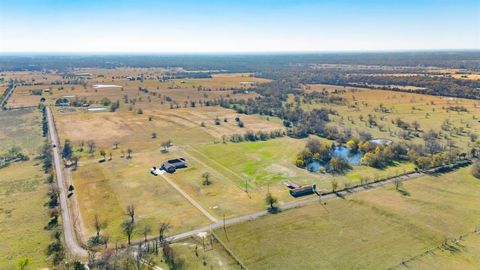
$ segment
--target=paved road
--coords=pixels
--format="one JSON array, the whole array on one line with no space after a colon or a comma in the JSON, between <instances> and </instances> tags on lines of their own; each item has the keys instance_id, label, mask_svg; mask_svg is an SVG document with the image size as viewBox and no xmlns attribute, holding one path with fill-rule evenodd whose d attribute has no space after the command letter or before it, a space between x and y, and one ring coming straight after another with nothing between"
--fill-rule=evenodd
<instances>
[{"instance_id":1,"label":"paved road","mask_svg":"<svg viewBox=\"0 0 480 270\"><path fill-rule=\"evenodd\" d=\"M58 147L53 148L53 152L54 164L56 174L57 184L59 188L63 230L64 232L64 238L67 250L73 255L80 257L85 257L88 255L87 251L80 246L76 238L73 222L70 215L67 200L67 193L66 188L64 182L64 173L63 175L64 166L59 154L58 149L59 144L58 139L57 132L54 123L53 117L50 108L46 108L50 136L52 144Z\"/></svg>"}]
</instances>

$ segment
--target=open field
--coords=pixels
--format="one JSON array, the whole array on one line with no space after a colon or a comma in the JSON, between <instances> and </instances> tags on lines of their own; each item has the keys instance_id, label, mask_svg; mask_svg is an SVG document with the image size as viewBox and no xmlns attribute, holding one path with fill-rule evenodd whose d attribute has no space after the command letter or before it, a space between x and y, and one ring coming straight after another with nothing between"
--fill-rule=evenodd
<instances>
[{"instance_id":1,"label":"open field","mask_svg":"<svg viewBox=\"0 0 480 270\"><path fill-rule=\"evenodd\" d=\"M453 239L464 233L473 231L480 217L480 212L477 208L480 192L480 182L471 176L468 168L463 168L457 171L445 174L426 176L403 183L402 187L403 193L396 191L392 185L350 196L343 200L328 201L325 206L317 204L269 216L253 221L234 225L227 228L228 239L222 229L216 230L220 237L241 261L252 269L278 268L297 269L383 269L399 265L402 261L439 245L446 239ZM473 266L466 255L461 252L452 255L469 267Z\"/></svg>"},{"instance_id":2,"label":"open field","mask_svg":"<svg viewBox=\"0 0 480 270\"><path fill-rule=\"evenodd\" d=\"M138 211L148 213L141 218L154 227L158 222L167 221L171 222L177 233L207 222L200 212L178 194L162 179L148 174L148 169L171 157L185 157L189 163L189 167L169 176L177 185L217 219L232 217L265 209L264 197L268 190L277 197L281 203L297 200L291 197L282 181L292 181L299 184L316 184L319 189L332 190L331 182L334 178L342 189L345 184L358 184L362 178L379 179L414 170L414 164L408 162L395 164L381 170L366 166L355 166L344 175L335 175L309 172L294 165L296 156L304 147L306 139L281 138L265 141L234 143L222 143L222 136L250 131L283 129L278 119L249 115L241 115L245 128L239 128L233 119L239 114L219 107L203 107L174 109L146 108L141 115L124 109L114 112L89 112L81 107L72 112L63 112L62 108L55 111L56 122L61 140L70 139L78 150L83 142L83 152L76 152L80 159L78 170L73 173L73 181L77 189L76 193L88 235L93 233L92 221L95 214L101 214L110 224L105 231L112 236L122 239L119 225L124 218L123 211L127 204L134 203L145 209ZM341 94L349 104L357 104L356 108L341 105L306 103L302 105L307 110L323 105L338 111L341 116L332 116L332 124L352 129L367 130L375 137L402 141L394 132L400 129L390 122L398 116L407 121L417 120L421 127L420 133L432 128L438 130L445 119L449 119L454 126L460 123L464 130L459 134L450 133L459 148L466 152L471 145L467 133L479 130L480 126L474 116L479 109L474 101L386 91L324 85L309 85L308 91L322 91L347 90ZM376 114L384 129L370 127L358 119L360 114ZM172 138L174 146L168 154L161 154L161 142ZM113 156L113 160L98 164L98 150L104 150ZM468 112L445 111L446 106L467 106ZM87 140L95 141L97 151L93 156L88 153ZM213 185L202 185L202 174L206 172L210 173ZM380 105L391 109L391 113L380 113L375 110ZM128 148L133 150L133 159L121 158ZM120 143L120 149L114 151L112 144L116 141ZM191 222L183 222L185 216L192 216ZM218 117L222 125L215 125L213 120ZM411 141L420 142L421 138L412 136ZM94 209L89 205L98 205L103 202L102 206ZM429 118L425 117L426 112L430 112ZM151 138L154 132L158 138ZM237 75L229 75L238 80ZM170 91L182 91L178 88ZM165 209L158 205L166 205ZM199 126L203 122L205 127Z\"/></svg>"},{"instance_id":3,"label":"open field","mask_svg":"<svg viewBox=\"0 0 480 270\"><path fill-rule=\"evenodd\" d=\"M159 176L155 177L148 172L152 166L158 166L165 160L176 157L185 157L189 163L189 167L170 176L193 197L199 196L202 205L219 218L225 213L229 215L249 212L263 207L262 198L255 200L252 207L237 206L249 197L229 180L218 177L216 172L212 170L212 180L216 183L211 187L222 188L222 195L213 200L209 188L189 190L184 183L194 183L201 187L201 173L211 169L187 154L192 145L212 144L221 141L221 136L245 132L249 130L274 130L283 128L275 121L268 121L257 116L240 116L246 128L239 128L234 119L238 115L232 111L218 107L204 107L170 110L145 110L143 114L125 111L96 113L79 111L66 113L56 110L55 115L56 123L61 141L67 139L71 140L80 159L78 169L73 172L73 181L75 188L75 195L80 205L80 209L86 231L85 239L93 234L93 218L97 214L103 219L107 220L109 224L105 231L114 239L124 239L120 230L120 224L125 218L124 211L127 205L133 203L138 207L139 230L146 223L156 228L160 222L169 222L172 226L172 233L177 233L207 224L207 219ZM161 153L161 141L172 139L174 145L168 153ZM107 156L112 153L112 159L100 164L99 150L106 150ZM94 140L97 150L93 155L89 153L88 140ZM127 159L122 157L129 147L133 152L133 158ZM241 199L229 201L227 195L232 195L239 192ZM215 117L222 119L221 125L214 125ZM119 141L119 149L113 149L113 141ZM151 133L157 133L157 138L152 138ZM204 127L199 126L201 122L206 123ZM85 144L80 152L82 140ZM223 122L224 117L229 122ZM217 207L211 208L218 202ZM139 232L135 236L141 237Z\"/></svg>"},{"instance_id":4,"label":"open field","mask_svg":"<svg viewBox=\"0 0 480 270\"><path fill-rule=\"evenodd\" d=\"M409 141L420 142L422 133L431 130L442 131L442 124L447 120L450 124L450 129L443 131L455 144L461 151L469 151L473 144L470 140L469 133L480 133L480 102L475 100L427 95L360 88L329 85L310 85L308 91L327 91L332 92L336 89L347 92L339 94L348 102L344 105L322 104L302 104L306 110L321 107L327 107L336 110L340 116L332 116L332 122L337 125L354 130L361 130L370 132L373 136L398 141L405 140L396 134L403 130L391 122L398 118L410 124L416 121L420 124L419 136L410 136ZM366 121L369 114L373 116L378 126L370 127ZM458 112L448 108L463 107L468 111ZM381 112L380 105L387 109L391 112ZM445 137L441 142L446 144ZM355 103L355 107L350 106Z\"/></svg>"},{"instance_id":5,"label":"open field","mask_svg":"<svg viewBox=\"0 0 480 270\"><path fill-rule=\"evenodd\" d=\"M126 74L130 76L138 76L139 72L134 69L115 69L114 71L108 70L108 74L117 74L111 76L97 77L86 79L84 84L52 84L58 77L48 77L39 85L18 85L8 102L8 107L34 106L38 105L42 97L46 99L45 104L54 104L56 99L67 97L70 101L85 99L94 106L99 106L99 102L105 97L113 101L121 100L121 108L127 109L131 106L135 108L169 108L171 103L175 106L183 107L186 103L196 102L199 107L201 102L210 101L222 98L234 97L239 99L244 98L255 97L253 93L232 94L232 89L248 89L252 85L245 85L241 82L261 83L270 81L265 79L252 77L248 74L216 74L209 78L187 79L174 79L163 81L157 79L155 75L144 80L131 81L126 79ZM120 87L93 88L95 84L106 85L115 85ZM39 95L34 95L33 90L45 90ZM148 89L148 93L144 91L139 91L139 88Z\"/></svg>"},{"instance_id":6,"label":"open field","mask_svg":"<svg viewBox=\"0 0 480 270\"><path fill-rule=\"evenodd\" d=\"M0 235L2 239L0 243L0 269L16 269L17 262L24 257L29 259L31 269L40 269L50 265L45 252L50 240L50 232L43 229L49 221L48 208L43 205L47 202L47 192L49 188L47 177L42 170L41 161L36 159L43 141L41 134L40 112L36 110L0 112L0 153L15 145L21 147L22 151L30 157L29 161L16 162L4 168L0 168Z\"/></svg>"},{"instance_id":7,"label":"open field","mask_svg":"<svg viewBox=\"0 0 480 270\"><path fill-rule=\"evenodd\" d=\"M170 245L173 250L184 263L183 269L190 269L194 270L207 269L226 269L230 270L237 269L241 269L237 263L225 250L222 245L213 238L207 234L207 236L203 238L199 236L192 237L178 242L173 243ZM155 263L156 264L164 269L169 269L168 265L164 262L162 254L152 258Z\"/></svg>"},{"instance_id":8,"label":"open field","mask_svg":"<svg viewBox=\"0 0 480 270\"><path fill-rule=\"evenodd\" d=\"M429 253L415 260L410 262L405 266L398 267L398 269L423 269L427 270L430 269L434 270L465 269L476 269L479 264L480 266L480 257L477 255L480 254L480 236L478 232L465 237L458 242L460 243L452 245L452 250L444 249L438 249L431 253Z\"/></svg>"}]
</instances>

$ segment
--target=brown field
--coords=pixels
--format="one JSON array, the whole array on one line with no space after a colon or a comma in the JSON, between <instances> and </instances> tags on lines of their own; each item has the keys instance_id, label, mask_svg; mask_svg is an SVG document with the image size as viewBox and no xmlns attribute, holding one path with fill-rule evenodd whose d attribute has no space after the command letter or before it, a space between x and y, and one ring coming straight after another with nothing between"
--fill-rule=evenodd
<instances>
[{"instance_id":1,"label":"brown field","mask_svg":"<svg viewBox=\"0 0 480 270\"><path fill-rule=\"evenodd\" d=\"M136 69L130 70L125 70L114 71L106 70L111 74L116 74L114 79L109 76L88 79L86 86L78 85L54 85L50 84L53 80L52 78L42 83L42 85L31 85L17 86L8 103L9 107L34 106L38 105L42 96L46 98L46 104L54 104L56 99L66 97L73 101L76 98L84 98L95 103L106 97L113 101L119 100L123 101L126 96L129 101L135 100L129 104L122 103L124 107L145 108L149 108L170 107L170 103L183 107L192 101L198 102L223 98L236 98L243 99L256 96L252 93L232 94L232 88L244 88L247 90L249 86L241 85L241 82L253 82L258 83L269 82L265 79L252 77L250 74L218 74L214 75L209 79L175 79L162 82L154 78L154 74L151 79L145 79L144 82L127 80L125 74L137 74L140 72ZM93 84L111 84L121 86L121 88L108 88L94 89ZM36 89L51 89L40 96L34 96L30 91ZM149 90L148 94L138 90L139 88L145 88ZM167 97L171 98L174 101L167 101Z\"/></svg>"},{"instance_id":2,"label":"brown field","mask_svg":"<svg viewBox=\"0 0 480 270\"><path fill-rule=\"evenodd\" d=\"M248 130L257 131L275 130L284 128L276 121L269 121L256 115L242 115L241 119L245 124L245 128L239 128L234 119L237 115L234 111L218 107L180 108L182 109L144 110L143 115L128 111L106 112L90 112L83 110L63 113L59 108L54 113L61 142L69 138L78 150L81 142L85 143L82 152L76 152L80 158L79 167L73 174L73 180L87 237L93 233L92 220L97 213L110 222L106 232L116 239L123 239L119 225L125 217L122 212L128 204L134 203L138 208L140 224L148 224L155 228L159 222L169 221L173 228L171 233L185 231L206 224L208 220L195 208L160 177L153 177L148 170L153 166L158 166L167 159L177 157L185 157L189 163L189 168L170 176L179 186L196 199L215 216L220 218L224 212L231 216L263 208L262 195L251 195L257 198L240 206L249 197L237 185L227 179L223 179L208 166L191 155L191 145L198 146L220 142L222 135L229 135L235 133L243 133ZM214 183L208 190L201 187L201 174L206 171L211 171ZM168 154L161 153L161 142L168 139L173 140L174 146ZM98 164L100 149L112 154L113 160ZM87 140L95 140L97 150L94 155L88 154ZM133 150L133 159L121 158L122 154L128 148ZM112 144L115 140L120 142L120 149L114 150ZM214 120L217 116L222 120L221 125L215 125ZM157 139L150 137L153 132L157 133ZM205 123L205 127L200 126L201 121ZM189 188L196 182L194 189ZM223 122L224 117L229 122Z\"/></svg>"}]
</instances>

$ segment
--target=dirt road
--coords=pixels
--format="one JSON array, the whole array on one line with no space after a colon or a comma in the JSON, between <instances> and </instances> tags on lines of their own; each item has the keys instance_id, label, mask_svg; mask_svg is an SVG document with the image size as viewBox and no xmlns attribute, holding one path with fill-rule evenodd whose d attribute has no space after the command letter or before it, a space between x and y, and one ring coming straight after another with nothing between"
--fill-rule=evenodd
<instances>
[{"instance_id":1,"label":"dirt road","mask_svg":"<svg viewBox=\"0 0 480 270\"><path fill-rule=\"evenodd\" d=\"M67 189L64 182L64 165L61 159L58 148L59 145L57 133L54 123L52 114L50 108L47 107L46 109L49 131L51 143L58 147L53 147L53 152L54 164L58 188L59 188L60 202L62 218L62 223L63 227L64 237L66 247L70 254L79 257L86 257L88 254L86 250L78 244L75 233L74 229L74 225L69 210L67 200Z\"/></svg>"}]
</instances>

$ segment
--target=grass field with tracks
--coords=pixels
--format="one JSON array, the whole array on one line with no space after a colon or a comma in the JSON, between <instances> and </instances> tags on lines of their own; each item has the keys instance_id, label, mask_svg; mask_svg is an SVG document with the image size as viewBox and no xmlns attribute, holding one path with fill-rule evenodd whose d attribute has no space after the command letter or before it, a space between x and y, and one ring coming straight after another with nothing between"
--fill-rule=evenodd
<instances>
[{"instance_id":1,"label":"grass field with tracks","mask_svg":"<svg viewBox=\"0 0 480 270\"><path fill-rule=\"evenodd\" d=\"M227 227L227 236L221 228L216 232L239 259L251 269L276 269L280 268L293 269L383 269L399 265L402 261L442 244L447 239L454 239L465 233L473 231L480 222L480 211L477 206L480 202L480 182L470 175L470 168L463 168L457 171L444 174L424 176L404 183L401 188L409 194L404 196L391 185L339 199L329 201L324 205L316 204L261 218L257 220L234 225ZM473 242L474 247L464 250L460 247L458 252L451 254L442 249L440 258L454 257L465 266L472 267L475 261L471 259L478 245ZM472 235L473 241L477 235Z\"/></svg>"}]
</instances>

